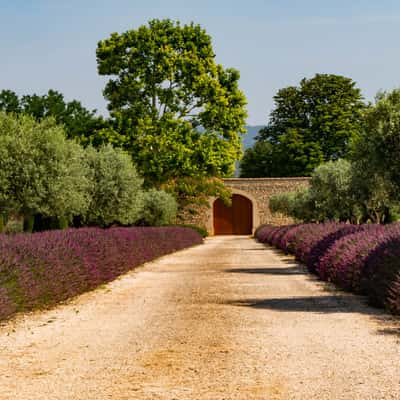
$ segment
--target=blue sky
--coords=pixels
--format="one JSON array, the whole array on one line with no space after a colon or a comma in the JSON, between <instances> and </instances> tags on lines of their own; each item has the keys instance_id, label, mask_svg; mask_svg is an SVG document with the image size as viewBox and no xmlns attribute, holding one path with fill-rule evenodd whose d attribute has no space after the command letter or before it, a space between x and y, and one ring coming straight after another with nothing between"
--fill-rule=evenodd
<instances>
[{"instance_id":1,"label":"blue sky","mask_svg":"<svg viewBox=\"0 0 400 400\"><path fill-rule=\"evenodd\" d=\"M107 109L102 94L105 78L97 75L95 52L98 41L107 37L112 32L122 32L146 23L149 19L166 17L184 22L193 21L202 25L212 37L217 61L227 67L237 68L241 73L240 85L248 100L249 124L264 124L273 105L273 96L279 88L296 84L304 77L311 77L316 73L333 73L348 76L355 80L367 100L372 100L378 90L400 87L400 2L387 0L299 0L206 0L200 1L184 0L111 0L0 0L0 89L11 89L20 94L44 94L50 88L61 91L67 100L78 99L89 109L97 108L101 114Z\"/></svg>"}]
</instances>

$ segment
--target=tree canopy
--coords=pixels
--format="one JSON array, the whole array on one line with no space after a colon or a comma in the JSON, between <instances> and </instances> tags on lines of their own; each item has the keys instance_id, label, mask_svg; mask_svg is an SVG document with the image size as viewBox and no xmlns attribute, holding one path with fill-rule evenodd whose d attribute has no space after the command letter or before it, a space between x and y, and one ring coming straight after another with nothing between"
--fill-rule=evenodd
<instances>
[{"instance_id":1,"label":"tree canopy","mask_svg":"<svg viewBox=\"0 0 400 400\"><path fill-rule=\"evenodd\" d=\"M399 156L400 152L400 89L395 89L390 92L378 92L375 103L367 109L363 123L363 128L358 136L353 139L351 157L367 175L377 174L389 181L394 185L397 198L400 200L399 192L400 188L400 160Z\"/></svg>"},{"instance_id":2,"label":"tree canopy","mask_svg":"<svg viewBox=\"0 0 400 400\"><path fill-rule=\"evenodd\" d=\"M90 146L86 149L86 162L89 167L90 186L89 193L90 200L87 212L84 216L86 222L91 225L108 226L113 223L128 224L133 224L140 219L143 206L142 178L138 175L130 157L119 149L115 149L110 145L104 145L97 149Z\"/></svg>"},{"instance_id":3,"label":"tree canopy","mask_svg":"<svg viewBox=\"0 0 400 400\"><path fill-rule=\"evenodd\" d=\"M346 157L350 140L358 134L361 128L362 113L365 107L360 91L352 80L343 76L326 74L318 74L310 79L303 79L298 87L292 86L280 89L274 97L275 107L271 113L267 126L259 132L256 145L246 151L241 167L241 173L242 177L283 176L309 176L316 167L324 162Z\"/></svg>"},{"instance_id":4,"label":"tree canopy","mask_svg":"<svg viewBox=\"0 0 400 400\"><path fill-rule=\"evenodd\" d=\"M83 161L84 156L82 147L72 141L66 140L63 129L55 123L54 119L44 119L39 123L29 116L21 115L17 117L13 115L0 112L0 208L2 212L18 213L28 218L40 213L45 215L71 218L74 215L86 212L89 200L87 194L89 183L87 176L88 170Z\"/></svg>"},{"instance_id":5,"label":"tree canopy","mask_svg":"<svg viewBox=\"0 0 400 400\"><path fill-rule=\"evenodd\" d=\"M140 27L120 34L116 33L98 43L97 58L99 74L111 77L104 90L104 95L109 102L108 108L115 123L114 128L119 136L112 132L113 140L120 140L119 146L130 152L146 182L160 184L174 178L184 176L224 176L232 174L235 160L241 157L241 146L240 133L244 131L246 112L245 108L246 100L238 86L239 72L230 68L225 69L216 63L210 36L198 24L183 25L168 19L160 20L155 19Z\"/></svg>"},{"instance_id":6,"label":"tree canopy","mask_svg":"<svg viewBox=\"0 0 400 400\"><path fill-rule=\"evenodd\" d=\"M104 142L101 131L108 127L107 122L101 117L96 115L96 110L89 111L77 100L66 102L63 95L57 91L50 89L46 95L24 95L20 97L14 92L10 90L2 90L0 93L0 110L8 113L25 114L30 115L38 121L48 117L53 117L57 123L63 125L66 134L68 138L75 138L84 144L92 143L96 145Z\"/></svg>"}]
</instances>

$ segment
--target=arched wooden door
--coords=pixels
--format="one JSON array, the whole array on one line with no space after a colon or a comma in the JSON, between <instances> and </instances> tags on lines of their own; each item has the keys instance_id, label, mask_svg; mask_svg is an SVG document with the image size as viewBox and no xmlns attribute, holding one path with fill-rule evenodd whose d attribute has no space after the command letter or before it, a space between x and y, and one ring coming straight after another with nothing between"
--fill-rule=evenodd
<instances>
[{"instance_id":1,"label":"arched wooden door","mask_svg":"<svg viewBox=\"0 0 400 400\"><path fill-rule=\"evenodd\" d=\"M214 203L213 207L214 229L214 234L217 235L231 234L244 235L252 233L253 223L253 209L252 202L242 195L234 194L232 197L232 205L229 207L224 204L221 199L217 199Z\"/></svg>"}]
</instances>

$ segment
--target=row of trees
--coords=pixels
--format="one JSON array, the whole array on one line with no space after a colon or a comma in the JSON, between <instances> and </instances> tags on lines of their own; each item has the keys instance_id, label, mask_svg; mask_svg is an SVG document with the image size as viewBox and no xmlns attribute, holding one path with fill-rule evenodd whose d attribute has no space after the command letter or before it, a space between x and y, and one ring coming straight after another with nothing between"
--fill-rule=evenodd
<instances>
[{"instance_id":1,"label":"row of trees","mask_svg":"<svg viewBox=\"0 0 400 400\"><path fill-rule=\"evenodd\" d=\"M10 90L4 90L0 91L0 111L8 113L21 114L30 115L38 121L52 116L59 125L63 125L67 138L73 138L78 140L83 144L101 145L103 143L102 138L109 127L109 121L100 116L96 115L96 110L87 110L79 101L75 100L69 102L65 101L64 96L56 90L50 89L46 95L29 94L20 96Z\"/></svg>"},{"instance_id":2,"label":"row of trees","mask_svg":"<svg viewBox=\"0 0 400 400\"><path fill-rule=\"evenodd\" d=\"M270 207L273 212L280 212L293 217L298 220L309 221L324 221L328 220L349 221L358 223L369 221L380 223L396 220L400 217L400 163L398 155L400 151L400 89L387 93L381 93L377 96L375 104L365 109L363 113L362 124L358 133L353 136L347 153L349 160L341 159L323 164L316 168L312 175L309 188L297 192L278 195L273 197L270 202Z\"/></svg>"},{"instance_id":3,"label":"row of trees","mask_svg":"<svg viewBox=\"0 0 400 400\"><path fill-rule=\"evenodd\" d=\"M177 205L173 196L162 191L150 190L146 192L142 188L143 179L138 174L129 155L107 144L96 149L91 146L85 148L75 141L67 139L63 128L53 118L44 118L39 122L30 116L0 112L0 195L1 227L10 215L20 215L24 216L24 228L28 231L54 226L63 227L69 224L108 226L115 223L122 224L165 224L175 217Z\"/></svg>"},{"instance_id":4,"label":"row of trees","mask_svg":"<svg viewBox=\"0 0 400 400\"><path fill-rule=\"evenodd\" d=\"M140 27L120 34L114 33L98 43L96 54L99 74L110 78L103 93L108 102L109 118L105 119L86 109L78 101L66 102L60 93L50 90L45 96L31 95L17 96L14 92L7 90L0 91L0 111L30 115L38 121L50 116L64 126L67 137L75 139L84 146L98 147L108 144L129 154L144 182L145 188L165 188L173 193L182 208L190 203L203 204L208 195L228 198L229 194L218 178L233 175L235 160L241 157L241 134L245 132L246 99L239 87L239 72L216 63L211 38L204 29L195 24L182 25L169 19L159 20L155 19Z\"/></svg>"}]
</instances>

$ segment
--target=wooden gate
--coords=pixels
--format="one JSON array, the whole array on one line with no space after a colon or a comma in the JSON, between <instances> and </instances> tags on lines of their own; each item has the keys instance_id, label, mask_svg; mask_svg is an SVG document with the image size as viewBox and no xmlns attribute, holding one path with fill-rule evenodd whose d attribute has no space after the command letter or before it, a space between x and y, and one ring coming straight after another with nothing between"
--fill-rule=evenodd
<instances>
[{"instance_id":1,"label":"wooden gate","mask_svg":"<svg viewBox=\"0 0 400 400\"><path fill-rule=\"evenodd\" d=\"M213 207L214 229L214 234L217 235L231 234L244 235L251 234L253 226L252 225L253 206L251 201L242 195L234 194L232 197L232 204L229 208L223 203L221 199L217 199L214 203Z\"/></svg>"}]
</instances>

